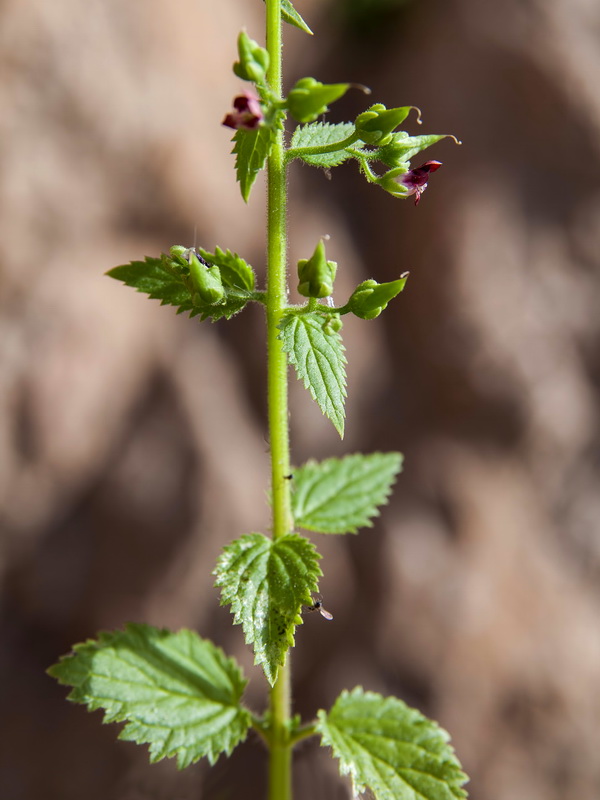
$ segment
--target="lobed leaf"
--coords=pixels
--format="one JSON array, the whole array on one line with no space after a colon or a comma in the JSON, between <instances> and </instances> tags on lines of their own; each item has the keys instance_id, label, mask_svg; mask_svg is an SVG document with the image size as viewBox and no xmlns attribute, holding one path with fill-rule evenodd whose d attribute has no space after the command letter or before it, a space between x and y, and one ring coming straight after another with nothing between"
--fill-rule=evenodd
<instances>
[{"instance_id":1,"label":"lobed leaf","mask_svg":"<svg viewBox=\"0 0 600 800\"><path fill-rule=\"evenodd\" d=\"M221 649L188 629L175 633L143 624L128 624L125 631L101 632L98 639L75 645L72 652L47 671L62 684L73 687L68 697L71 701L87 705L89 710L104 709L104 722L127 722L118 738L149 745L151 763L166 757L176 757L178 767L182 769L205 755L213 764L221 753L230 754L236 745L245 739L251 720L250 713L239 703L247 682L234 659L226 657Z\"/></svg>"},{"instance_id":2,"label":"lobed leaf","mask_svg":"<svg viewBox=\"0 0 600 800\"><path fill-rule=\"evenodd\" d=\"M319 463L311 460L294 472L292 506L295 522L298 527L317 532L333 534L354 533L361 527L372 527L372 518L379 515L378 506L386 503L396 476L401 471L403 456L399 453L353 454L340 459L332 458Z\"/></svg>"},{"instance_id":3,"label":"lobed leaf","mask_svg":"<svg viewBox=\"0 0 600 800\"><path fill-rule=\"evenodd\" d=\"M455 755L446 731L398 699L364 691L359 686L351 692L343 691L328 714L321 710L318 715L317 730L322 734L322 744L333 748L334 755L340 760L340 772L351 776L356 795L369 788L376 800L456 800L468 796L462 786L468 779Z\"/></svg>"},{"instance_id":4,"label":"lobed leaf","mask_svg":"<svg viewBox=\"0 0 600 800\"><path fill-rule=\"evenodd\" d=\"M283 349L288 355L288 361L295 367L298 377L304 384L320 407L324 415L332 421L339 434L343 438L345 413L344 406L346 391L345 358L341 335L329 325L327 318L317 313L289 314L282 319L280 326Z\"/></svg>"},{"instance_id":5,"label":"lobed leaf","mask_svg":"<svg viewBox=\"0 0 600 800\"><path fill-rule=\"evenodd\" d=\"M233 138L234 146L233 152L236 156L236 173L243 199L247 203L252 186L255 181L259 171L263 168L271 148L274 133L272 128L266 125L262 125L252 130L248 130L241 128L237 130Z\"/></svg>"},{"instance_id":6,"label":"lobed leaf","mask_svg":"<svg viewBox=\"0 0 600 800\"><path fill-rule=\"evenodd\" d=\"M200 255L209 262L219 267L222 280L226 286L252 292L255 287L255 274L251 266L242 258L237 254L231 252L228 248L225 252L217 246L214 253L198 248Z\"/></svg>"},{"instance_id":7,"label":"lobed leaf","mask_svg":"<svg viewBox=\"0 0 600 800\"><path fill-rule=\"evenodd\" d=\"M221 589L221 605L230 604L235 624L242 624L246 642L254 645L255 663L261 665L270 684L275 683L279 666L284 665L287 649L294 644L294 632L296 625L303 623L300 613L303 604L312 604L311 593L317 590L318 577L322 574L318 564L319 555L310 540L292 532L274 540L258 532L242 536L224 548L214 572L217 578L216 583Z\"/></svg>"},{"instance_id":8,"label":"lobed leaf","mask_svg":"<svg viewBox=\"0 0 600 800\"><path fill-rule=\"evenodd\" d=\"M355 131L355 123L343 123L333 124L322 122L315 122L305 125L297 126L291 140L291 148L315 147L328 146L346 139ZM341 149L333 152L315 155L297 155L304 161L313 166L328 168L338 166L353 155L347 149ZM356 143L352 146L355 150L360 148L361 143Z\"/></svg>"}]
</instances>

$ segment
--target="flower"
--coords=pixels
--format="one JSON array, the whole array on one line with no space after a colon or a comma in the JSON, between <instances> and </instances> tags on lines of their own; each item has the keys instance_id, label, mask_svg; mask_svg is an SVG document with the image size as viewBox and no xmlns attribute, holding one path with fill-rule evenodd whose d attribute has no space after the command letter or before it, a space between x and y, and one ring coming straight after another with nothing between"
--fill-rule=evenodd
<instances>
[{"instance_id":1,"label":"flower","mask_svg":"<svg viewBox=\"0 0 600 800\"><path fill-rule=\"evenodd\" d=\"M252 92L247 90L241 95L234 98L233 105L235 110L231 113L227 114L222 124L237 130L241 128L248 130L254 130L263 119L264 115L258 97Z\"/></svg>"},{"instance_id":2,"label":"flower","mask_svg":"<svg viewBox=\"0 0 600 800\"><path fill-rule=\"evenodd\" d=\"M415 205L418 205L421 195L426 189L428 184L429 174L436 171L442 165L440 161L431 160L424 163L419 167L412 169L397 178L398 182L404 186L407 190L407 195L415 194Z\"/></svg>"}]
</instances>

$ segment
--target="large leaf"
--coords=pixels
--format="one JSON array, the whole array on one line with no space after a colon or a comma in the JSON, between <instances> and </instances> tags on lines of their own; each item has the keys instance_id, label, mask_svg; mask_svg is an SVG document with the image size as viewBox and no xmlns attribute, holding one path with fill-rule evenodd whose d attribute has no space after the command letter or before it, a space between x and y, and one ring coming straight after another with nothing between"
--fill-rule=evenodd
<instances>
[{"instance_id":1,"label":"large leaf","mask_svg":"<svg viewBox=\"0 0 600 800\"><path fill-rule=\"evenodd\" d=\"M226 657L221 649L188 629L174 633L147 625L131 624L123 631L101 632L97 641L92 640L76 645L71 652L47 671L62 684L73 687L68 699L88 706L89 710L105 709L104 722L127 722L118 738L150 745L150 760L154 762L166 757L176 757L180 769L206 755L213 764L221 753L230 754L234 747L245 738L251 721L250 713L239 704L246 682L236 662Z\"/></svg>"},{"instance_id":2,"label":"large leaf","mask_svg":"<svg viewBox=\"0 0 600 800\"><path fill-rule=\"evenodd\" d=\"M340 761L340 772L351 776L356 796L368 787L376 800L456 800L468 796L462 786L468 779L455 755L446 731L398 699L364 691L359 686L350 693L345 690L337 700L330 712L320 711L317 727L322 736L322 744L331 746L335 755Z\"/></svg>"},{"instance_id":3,"label":"large leaf","mask_svg":"<svg viewBox=\"0 0 600 800\"><path fill-rule=\"evenodd\" d=\"M370 455L354 454L341 459L331 458L319 463L311 460L294 472L294 492L292 498L293 512L296 526L322 533L356 533L359 527L372 527L372 518L379 515L378 506L387 502L395 477L401 469L402 457L400 453L375 453Z\"/></svg>"},{"instance_id":4,"label":"large leaf","mask_svg":"<svg viewBox=\"0 0 600 800\"><path fill-rule=\"evenodd\" d=\"M345 409L346 383L344 347L340 333L328 325L328 320L317 312L304 314L291 314L284 317L280 324L281 338L290 363L295 367L298 377L304 384L320 407L324 415L332 421L339 434L343 439Z\"/></svg>"},{"instance_id":5,"label":"large leaf","mask_svg":"<svg viewBox=\"0 0 600 800\"><path fill-rule=\"evenodd\" d=\"M322 122L315 122L310 124L298 126L294 131L291 142L291 148L302 148L330 146L347 139L355 130L355 123L343 123L333 124ZM353 155L345 149L339 149L332 152L314 155L303 155L299 153L298 157L310 165L326 168L338 166ZM351 146L356 150L361 148L362 142L357 142Z\"/></svg>"},{"instance_id":6,"label":"large leaf","mask_svg":"<svg viewBox=\"0 0 600 800\"><path fill-rule=\"evenodd\" d=\"M223 549L215 570L216 585L221 587L221 604L230 604L234 617L234 623L242 625L246 642L254 645L255 663L261 665L271 686L275 682L279 666L283 665L288 648L294 645L294 627L302 622L300 614L303 604L312 604L311 593L317 590L318 577L322 574L318 564L319 556L313 544L304 537L292 533L273 540L258 532L242 536Z\"/></svg>"},{"instance_id":7,"label":"large leaf","mask_svg":"<svg viewBox=\"0 0 600 800\"><path fill-rule=\"evenodd\" d=\"M236 156L236 173L243 199L247 203L252 186L256 179L259 171L263 168L270 151L274 134L273 129L266 125L262 125L252 130L248 130L241 128L237 130L233 138L234 146L233 152Z\"/></svg>"}]
</instances>

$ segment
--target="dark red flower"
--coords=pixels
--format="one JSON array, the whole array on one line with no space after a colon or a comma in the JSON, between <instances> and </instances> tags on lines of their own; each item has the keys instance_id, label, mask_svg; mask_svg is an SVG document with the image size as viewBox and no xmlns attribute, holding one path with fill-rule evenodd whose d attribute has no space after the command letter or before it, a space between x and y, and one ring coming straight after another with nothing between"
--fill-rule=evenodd
<instances>
[{"instance_id":1,"label":"dark red flower","mask_svg":"<svg viewBox=\"0 0 600 800\"><path fill-rule=\"evenodd\" d=\"M442 164L438 161L431 160L426 162L419 167L412 169L397 178L398 182L406 187L408 195L415 194L415 205L418 205L421 195L426 189L428 184L429 174L436 171Z\"/></svg>"},{"instance_id":2,"label":"dark red flower","mask_svg":"<svg viewBox=\"0 0 600 800\"><path fill-rule=\"evenodd\" d=\"M264 116L258 97L250 91L245 91L242 95L235 97L233 103L234 111L226 115L222 124L236 130L241 128L249 130L253 130L262 120Z\"/></svg>"}]
</instances>

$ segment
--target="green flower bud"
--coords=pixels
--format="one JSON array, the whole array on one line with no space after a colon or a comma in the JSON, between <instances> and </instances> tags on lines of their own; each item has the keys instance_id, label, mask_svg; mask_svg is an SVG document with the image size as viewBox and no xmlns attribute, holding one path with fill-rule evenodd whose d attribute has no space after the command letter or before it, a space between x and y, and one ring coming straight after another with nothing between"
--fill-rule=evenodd
<instances>
[{"instance_id":1,"label":"green flower bud","mask_svg":"<svg viewBox=\"0 0 600 800\"><path fill-rule=\"evenodd\" d=\"M298 292L305 297L320 298L326 297L332 294L337 267L336 262L326 260L324 242L320 240L313 254L309 260L300 260L297 265L299 281Z\"/></svg>"},{"instance_id":2,"label":"green flower bud","mask_svg":"<svg viewBox=\"0 0 600 800\"><path fill-rule=\"evenodd\" d=\"M413 107L409 106L388 109L382 104L375 104L356 118L355 122L356 132L361 140L366 143L382 147L390 143L393 138L392 133L396 127L402 123Z\"/></svg>"},{"instance_id":3,"label":"green flower bud","mask_svg":"<svg viewBox=\"0 0 600 800\"><path fill-rule=\"evenodd\" d=\"M291 114L298 122L305 123L313 121L328 110L328 105L343 96L349 87L349 83L335 84L324 84L311 77L307 77L298 81L287 96L286 104Z\"/></svg>"},{"instance_id":4,"label":"green flower bud","mask_svg":"<svg viewBox=\"0 0 600 800\"><path fill-rule=\"evenodd\" d=\"M170 260L175 263L178 267L189 267L189 262L188 255L191 251L191 249L180 245L175 245L170 248Z\"/></svg>"},{"instance_id":5,"label":"green flower bud","mask_svg":"<svg viewBox=\"0 0 600 800\"><path fill-rule=\"evenodd\" d=\"M266 73L268 69L270 60L267 50L259 46L257 42L253 40L243 31L238 36L238 45L239 61L234 63L233 68L235 75L243 80L250 81L259 84L264 84L266 79Z\"/></svg>"},{"instance_id":6,"label":"green flower bud","mask_svg":"<svg viewBox=\"0 0 600 800\"><path fill-rule=\"evenodd\" d=\"M199 258L193 251L189 251L188 261L190 273L190 280L193 288L199 296L202 303L213 305L222 301L225 295L225 290L222 283L219 269L216 265L210 266L203 258L201 262Z\"/></svg>"},{"instance_id":7,"label":"green flower bud","mask_svg":"<svg viewBox=\"0 0 600 800\"><path fill-rule=\"evenodd\" d=\"M389 301L402 291L408 277L408 273L404 273L399 280L380 284L372 279L364 281L355 289L348 302L349 310L360 318L368 320L377 317L387 306Z\"/></svg>"},{"instance_id":8,"label":"green flower bud","mask_svg":"<svg viewBox=\"0 0 600 800\"><path fill-rule=\"evenodd\" d=\"M323 329L325 333L336 333L340 331L343 326L343 322L339 314L333 314L328 317L324 326Z\"/></svg>"}]
</instances>

